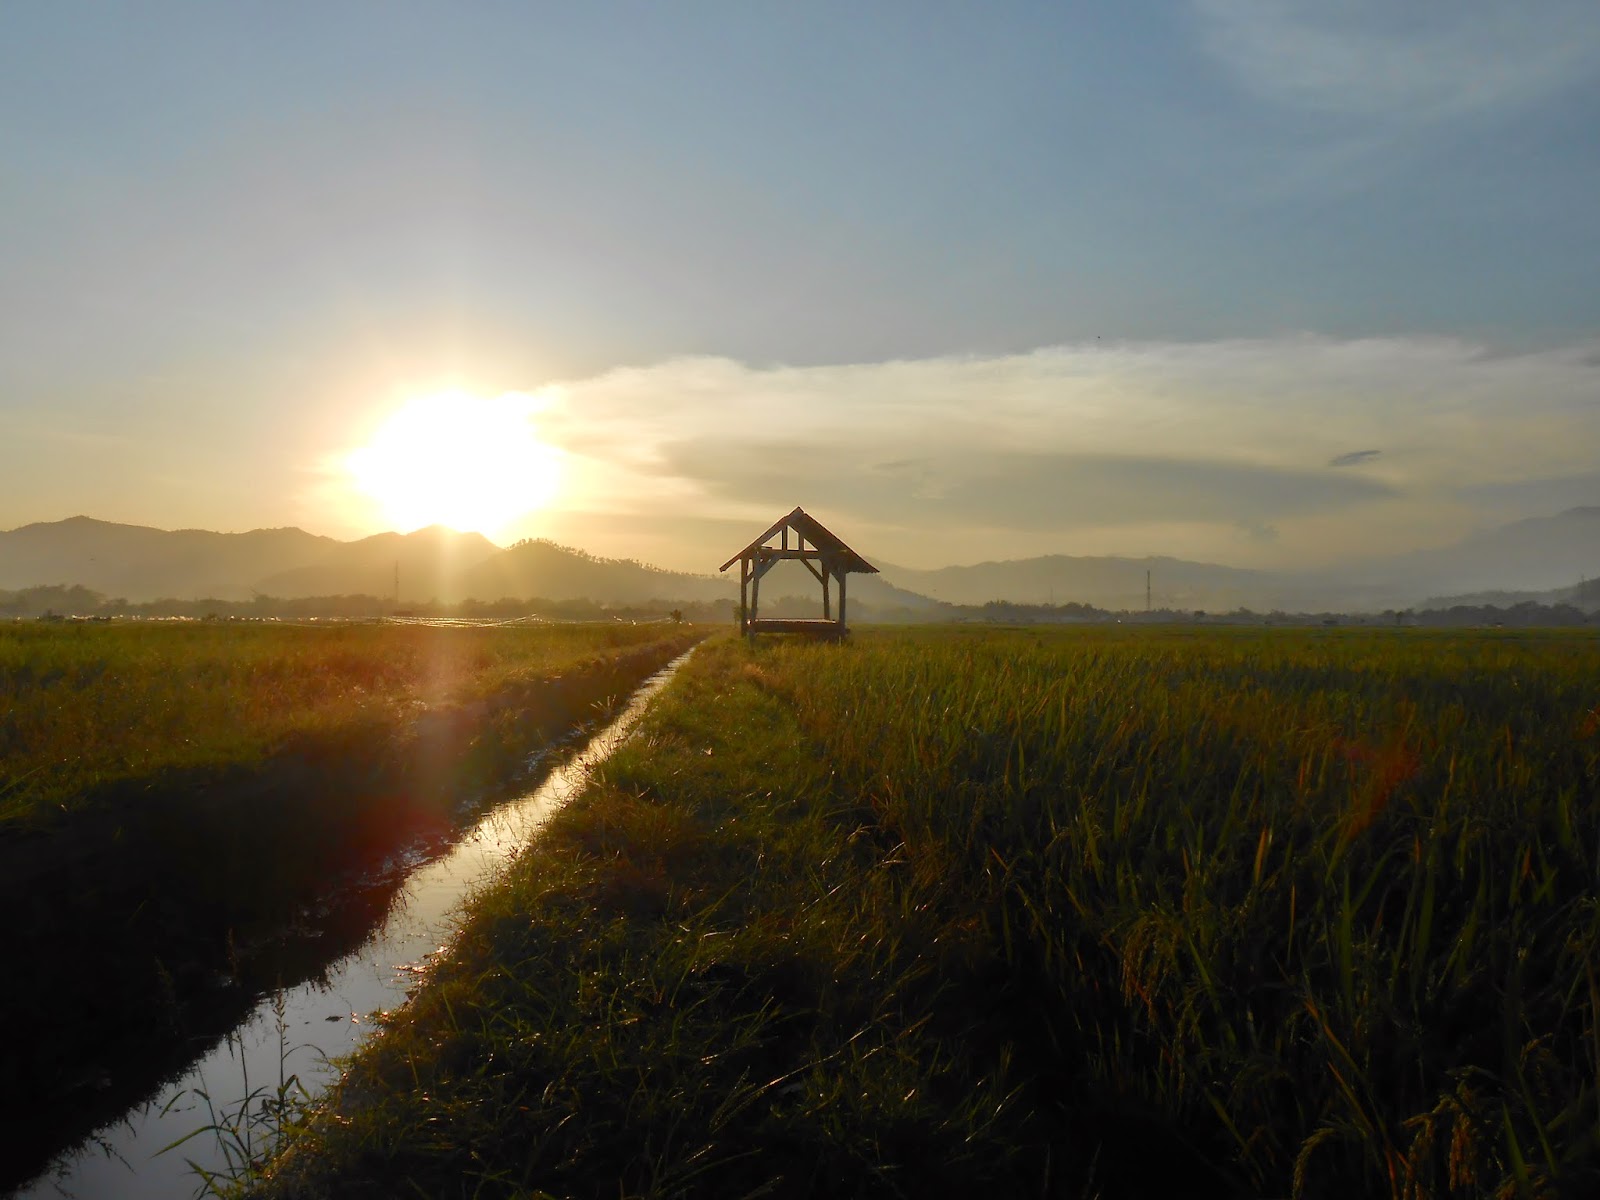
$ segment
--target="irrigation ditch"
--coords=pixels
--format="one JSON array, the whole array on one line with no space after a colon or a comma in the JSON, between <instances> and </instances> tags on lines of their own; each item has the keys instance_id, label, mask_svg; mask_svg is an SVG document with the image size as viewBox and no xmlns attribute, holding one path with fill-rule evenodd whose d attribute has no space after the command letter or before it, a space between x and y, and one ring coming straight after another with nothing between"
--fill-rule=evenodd
<instances>
[{"instance_id":1,"label":"irrigation ditch","mask_svg":"<svg viewBox=\"0 0 1600 1200\"><path fill-rule=\"evenodd\" d=\"M224 1172L252 1134L248 1106L324 1085L333 1076L326 1060L353 1048L368 1030L367 1015L403 1003L410 981L448 936L448 918L465 894L502 864L620 740L703 634L685 632L468 705L427 712L397 727L293 745L256 770L166 778L103 809L119 818L76 823L66 832L0 841L0 911L10 914L12 962L26 965L0 1000L8 1038L0 1114L8 1133L0 1150L0 1193L28 1197L171 1197L192 1193L202 1182L193 1169ZM161 1154L164 1148L210 1124L220 1128Z\"/></svg>"}]
</instances>

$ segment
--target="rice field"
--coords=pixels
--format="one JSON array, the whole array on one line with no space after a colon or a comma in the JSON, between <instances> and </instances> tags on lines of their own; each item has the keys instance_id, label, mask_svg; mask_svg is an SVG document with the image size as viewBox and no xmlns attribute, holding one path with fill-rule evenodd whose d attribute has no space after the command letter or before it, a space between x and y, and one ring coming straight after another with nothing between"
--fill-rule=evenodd
<instances>
[{"instance_id":1,"label":"rice field","mask_svg":"<svg viewBox=\"0 0 1600 1200\"><path fill-rule=\"evenodd\" d=\"M525 787L578 730L611 712L646 678L704 634L663 624L485 627L0 624L0 911L10 932L7 986L0 990L0 1020L18 1035L0 1061L0 1193L27 1178L57 1152L122 1113L248 1015L259 992L296 983L363 941L402 879L394 863L439 852L472 815Z\"/></svg>"},{"instance_id":2,"label":"rice field","mask_svg":"<svg viewBox=\"0 0 1600 1200\"><path fill-rule=\"evenodd\" d=\"M429 706L457 704L488 696L519 680L533 679L666 636L659 625L582 624L502 628L447 628L360 624L301 625L210 623L53 624L0 622L0 825L52 818L96 803L96 790L174 770L255 765L293 736L395 723Z\"/></svg>"},{"instance_id":3,"label":"rice field","mask_svg":"<svg viewBox=\"0 0 1600 1200\"><path fill-rule=\"evenodd\" d=\"M290 1132L287 1155L264 1168L271 1195L379 1195L408 1178L433 1195L920 1194L981 1189L1028 1195L1551 1196L1600 1192L1600 643L1586 633L1095 629L865 631L843 647L720 641L696 655L646 729L473 909L464 934L416 1000L350 1068L344 1089Z\"/></svg>"},{"instance_id":4,"label":"rice field","mask_svg":"<svg viewBox=\"0 0 1600 1200\"><path fill-rule=\"evenodd\" d=\"M878 824L968 888L1010 964L1053 1000L1044 1030L1088 1080L1184 1129L1207 1129L1230 1169L1261 1194L1303 1193L1314 1179L1393 1196L1544 1189L1594 1175L1600 1143L1596 961L1600 951L1600 646L1590 637L1236 633L873 641L829 661L774 655L800 724L844 777L865 790Z\"/></svg>"}]
</instances>

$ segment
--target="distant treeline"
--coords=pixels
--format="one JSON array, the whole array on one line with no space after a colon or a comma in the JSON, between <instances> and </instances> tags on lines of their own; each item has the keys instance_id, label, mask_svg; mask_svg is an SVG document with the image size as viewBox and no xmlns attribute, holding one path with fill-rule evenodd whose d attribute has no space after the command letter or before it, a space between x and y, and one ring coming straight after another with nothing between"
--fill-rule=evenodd
<instances>
[{"instance_id":1,"label":"distant treeline","mask_svg":"<svg viewBox=\"0 0 1600 1200\"><path fill-rule=\"evenodd\" d=\"M1329 625L1460 627L1477 626L1528 627L1570 627L1600 622L1600 613L1589 613L1568 604L1546 605L1527 601L1507 607L1458 605L1449 607L1362 613L1269 611L1264 613L1242 608L1223 613L1165 608L1148 611L1110 611L1083 604L1018 604L994 600L983 606L945 606L946 619L1004 624L1056 624L1111 621L1127 623L1198 623L1224 625Z\"/></svg>"},{"instance_id":2,"label":"distant treeline","mask_svg":"<svg viewBox=\"0 0 1600 1200\"><path fill-rule=\"evenodd\" d=\"M1523 602L1505 608L1459 605L1441 609L1428 609L1401 615L1409 622L1437 626L1457 626L1491 624L1509 626L1570 626L1600 622L1600 613L1584 611L1569 604L1544 605L1534 602Z\"/></svg>"},{"instance_id":3,"label":"distant treeline","mask_svg":"<svg viewBox=\"0 0 1600 1200\"><path fill-rule=\"evenodd\" d=\"M520 549L528 547L540 546L588 563L604 565L616 565L633 567L652 572L669 573L668 569L630 557L610 557L597 555L577 547L567 545L548 538L524 538L513 543L508 549Z\"/></svg>"},{"instance_id":4,"label":"distant treeline","mask_svg":"<svg viewBox=\"0 0 1600 1200\"><path fill-rule=\"evenodd\" d=\"M449 604L435 602L395 604L392 599L363 594L294 598L259 595L245 601L210 598L188 599L166 598L142 602L112 597L79 585L49 585L12 591L0 590L0 617L123 617L254 618L326 618L354 620L399 616L489 618L543 617L556 620L631 619L657 619L678 613L687 621L734 621L734 601L692 602L664 599L615 606L587 599L503 598L493 601L468 600Z\"/></svg>"},{"instance_id":5,"label":"distant treeline","mask_svg":"<svg viewBox=\"0 0 1600 1200\"><path fill-rule=\"evenodd\" d=\"M394 604L392 599L363 594L295 598L258 595L246 601L209 598L186 600L171 598L135 603L78 585L52 585L0 592L0 617L60 617L321 618L356 620L398 616L509 619L532 616L556 620L652 620L675 614L691 622L734 622L737 606L735 600L691 601L663 598L619 605L585 598L554 600L539 597ZM1112 611L1081 603L1033 604L992 601L981 606L940 603L927 608L887 607L852 602L847 612L853 623L896 623L980 622L997 624L1144 623L1193 623L1247 625L1295 625L1571 627L1600 622L1600 615L1565 603L1550 605L1527 601L1505 607L1473 605L1366 613L1254 611L1242 607L1224 614L1195 610ZM818 606L814 598L783 596L761 607L768 616L815 616Z\"/></svg>"}]
</instances>

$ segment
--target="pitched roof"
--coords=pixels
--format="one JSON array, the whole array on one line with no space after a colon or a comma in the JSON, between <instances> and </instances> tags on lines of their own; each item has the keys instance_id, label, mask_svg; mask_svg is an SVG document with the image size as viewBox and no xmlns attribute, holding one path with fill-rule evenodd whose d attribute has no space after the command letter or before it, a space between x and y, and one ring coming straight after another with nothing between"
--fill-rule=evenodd
<instances>
[{"instance_id":1,"label":"pitched roof","mask_svg":"<svg viewBox=\"0 0 1600 1200\"><path fill-rule=\"evenodd\" d=\"M796 507L724 564L719 570L725 571L742 558L753 555L766 541L787 526L819 550L827 552L835 560L843 573L878 573L877 569L801 508Z\"/></svg>"}]
</instances>

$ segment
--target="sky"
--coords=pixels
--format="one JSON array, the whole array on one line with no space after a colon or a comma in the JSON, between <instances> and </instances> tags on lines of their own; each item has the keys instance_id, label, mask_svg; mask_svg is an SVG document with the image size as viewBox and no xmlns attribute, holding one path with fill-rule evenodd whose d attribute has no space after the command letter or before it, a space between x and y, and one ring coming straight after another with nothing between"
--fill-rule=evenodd
<instances>
[{"instance_id":1,"label":"sky","mask_svg":"<svg viewBox=\"0 0 1600 1200\"><path fill-rule=\"evenodd\" d=\"M1451 541L1478 529L1600 501L1600 9L1591 0L1370 2L728 3L88 3L0 4L0 528L84 514L128 523L235 530L292 525L343 538L437 522L705 571L798 503L859 548L908 567L1057 553L1165 555L1259 567L1321 567Z\"/></svg>"}]
</instances>

